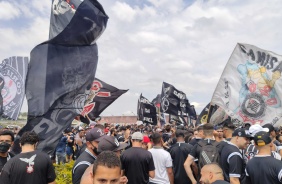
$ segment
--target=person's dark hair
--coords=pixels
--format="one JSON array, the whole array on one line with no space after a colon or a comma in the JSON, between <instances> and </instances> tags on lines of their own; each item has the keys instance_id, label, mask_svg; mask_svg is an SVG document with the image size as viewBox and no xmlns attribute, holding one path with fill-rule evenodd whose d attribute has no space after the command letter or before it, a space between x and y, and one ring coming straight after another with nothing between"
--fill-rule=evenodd
<instances>
[{"instance_id":1,"label":"person's dark hair","mask_svg":"<svg viewBox=\"0 0 282 184\"><path fill-rule=\"evenodd\" d=\"M109 168L113 168L118 167L121 169L121 163L119 157L116 155L117 154L111 151L104 151L98 155L96 160L95 161L93 165L93 174L94 176L97 170L98 166L104 166Z\"/></svg>"},{"instance_id":2,"label":"person's dark hair","mask_svg":"<svg viewBox=\"0 0 282 184\"><path fill-rule=\"evenodd\" d=\"M207 123L203 125L203 129L204 135L209 135L209 136L213 135L214 126L210 123Z\"/></svg>"},{"instance_id":3,"label":"person's dark hair","mask_svg":"<svg viewBox=\"0 0 282 184\"><path fill-rule=\"evenodd\" d=\"M200 125L200 127L199 125L195 131L199 131L203 130L203 125Z\"/></svg>"},{"instance_id":4,"label":"person's dark hair","mask_svg":"<svg viewBox=\"0 0 282 184\"><path fill-rule=\"evenodd\" d=\"M131 127L132 126L128 125L127 124L126 129L131 129Z\"/></svg>"},{"instance_id":5,"label":"person's dark hair","mask_svg":"<svg viewBox=\"0 0 282 184\"><path fill-rule=\"evenodd\" d=\"M14 133L12 131L8 130L2 130L4 131L0 131L0 136L4 135L8 135L11 136L11 140L14 141Z\"/></svg>"},{"instance_id":6,"label":"person's dark hair","mask_svg":"<svg viewBox=\"0 0 282 184\"><path fill-rule=\"evenodd\" d=\"M104 130L105 128L105 126L101 124L97 124L96 123L95 128L100 128L98 129Z\"/></svg>"},{"instance_id":7,"label":"person's dark hair","mask_svg":"<svg viewBox=\"0 0 282 184\"><path fill-rule=\"evenodd\" d=\"M227 128L233 130L237 129L236 128L236 127L232 122L230 117L229 117L221 123L220 124L224 127L222 128Z\"/></svg>"},{"instance_id":8,"label":"person's dark hair","mask_svg":"<svg viewBox=\"0 0 282 184\"><path fill-rule=\"evenodd\" d=\"M125 131L126 129L126 127L122 126L120 127L120 131Z\"/></svg>"},{"instance_id":9,"label":"person's dark hair","mask_svg":"<svg viewBox=\"0 0 282 184\"><path fill-rule=\"evenodd\" d=\"M183 137L184 139L185 135L184 130L178 129L177 128L175 135L176 133L176 137Z\"/></svg>"},{"instance_id":10,"label":"person's dark hair","mask_svg":"<svg viewBox=\"0 0 282 184\"><path fill-rule=\"evenodd\" d=\"M193 134L190 133L186 135L184 139L185 143L188 143L192 140Z\"/></svg>"},{"instance_id":11,"label":"person's dark hair","mask_svg":"<svg viewBox=\"0 0 282 184\"><path fill-rule=\"evenodd\" d=\"M110 133L111 135L116 131L115 128L111 128Z\"/></svg>"},{"instance_id":12,"label":"person's dark hair","mask_svg":"<svg viewBox=\"0 0 282 184\"><path fill-rule=\"evenodd\" d=\"M171 125L166 125L165 128L166 131L169 132L171 131Z\"/></svg>"},{"instance_id":13,"label":"person's dark hair","mask_svg":"<svg viewBox=\"0 0 282 184\"><path fill-rule=\"evenodd\" d=\"M162 136L158 133L153 133L151 136L151 138L154 144L158 144L162 142L161 141Z\"/></svg>"},{"instance_id":14,"label":"person's dark hair","mask_svg":"<svg viewBox=\"0 0 282 184\"><path fill-rule=\"evenodd\" d=\"M20 144L23 146L25 144L29 144L33 145L37 143L39 140L39 139L38 135L34 132L33 131L31 132L26 132L21 136L20 140Z\"/></svg>"}]
</instances>

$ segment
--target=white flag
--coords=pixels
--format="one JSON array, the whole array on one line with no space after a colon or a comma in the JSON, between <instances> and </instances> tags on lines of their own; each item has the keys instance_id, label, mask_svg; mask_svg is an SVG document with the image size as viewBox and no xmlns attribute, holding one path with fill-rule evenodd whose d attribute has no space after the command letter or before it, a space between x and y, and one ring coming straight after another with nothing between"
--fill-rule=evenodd
<instances>
[{"instance_id":1,"label":"white flag","mask_svg":"<svg viewBox=\"0 0 282 184\"><path fill-rule=\"evenodd\" d=\"M281 76L282 66L282 56L276 54L272 52L264 50L252 45L244 44L237 44L224 70L213 95L211 103L219 106L225 110L225 111L232 119L242 123L249 123L254 124L259 122L262 125L269 123L279 127L278 122L282 115L281 101L282 97L282 80Z\"/></svg>"}]
</instances>

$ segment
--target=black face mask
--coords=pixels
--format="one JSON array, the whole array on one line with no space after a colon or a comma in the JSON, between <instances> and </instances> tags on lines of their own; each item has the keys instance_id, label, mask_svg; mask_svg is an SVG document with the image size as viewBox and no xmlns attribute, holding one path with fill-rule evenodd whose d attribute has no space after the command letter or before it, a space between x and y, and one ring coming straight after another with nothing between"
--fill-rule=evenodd
<instances>
[{"instance_id":1,"label":"black face mask","mask_svg":"<svg viewBox=\"0 0 282 184\"><path fill-rule=\"evenodd\" d=\"M95 154L98 155L99 153L97 148L90 142L90 144L95 148L92 149Z\"/></svg>"},{"instance_id":2,"label":"black face mask","mask_svg":"<svg viewBox=\"0 0 282 184\"><path fill-rule=\"evenodd\" d=\"M94 147L93 151L97 156L99 154L98 149L95 147Z\"/></svg>"},{"instance_id":3,"label":"black face mask","mask_svg":"<svg viewBox=\"0 0 282 184\"><path fill-rule=\"evenodd\" d=\"M0 153L4 153L8 152L9 149L11 145L8 143L4 142L0 144Z\"/></svg>"}]
</instances>

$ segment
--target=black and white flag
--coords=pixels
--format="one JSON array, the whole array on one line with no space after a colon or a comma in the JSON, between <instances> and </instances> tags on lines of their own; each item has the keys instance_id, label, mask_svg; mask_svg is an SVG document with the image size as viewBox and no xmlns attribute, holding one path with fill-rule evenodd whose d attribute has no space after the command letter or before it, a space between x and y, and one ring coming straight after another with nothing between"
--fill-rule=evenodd
<instances>
[{"instance_id":1,"label":"black and white flag","mask_svg":"<svg viewBox=\"0 0 282 184\"><path fill-rule=\"evenodd\" d=\"M98 59L98 50L96 41L106 28L108 17L99 2L95 0L83 0L85 1L75 0L66 1L60 0L54 0L52 6L50 29L50 36L49 40L35 47L31 52L30 65L27 77L26 86L26 94L28 102L28 121L25 127L20 131L19 135L26 131L35 131L40 137L40 141L37 148L46 152L52 154L63 130L71 125L72 120L80 113L90 92L91 86L95 78Z\"/></svg>"},{"instance_id":2,"label":"black and white flag","mask_svg":"<svg viewBox=\"0 0 282 184\"><path fill-rule=\"evenodd\" d=\"M3 60L1 65L0 66L0 116L10 119L15 120L17 120L19 114L21 109L24 98L25 92L25 84L26 76L28 68L28 57L13 56L13 57L8 58Z\"/></svg>"},{"instance_id":3,"label":"black and white flag","mask_svg":"<svg viewBox=\"0 0 282 184\"><path fill-rule=\"evenodd\" d=\"M187 101L186 94L183 92L178 90L172 85L165 82L164 81L162 86L161 101L161 112L177 116L187 116Z\"/></svg>"},{"instance_id":4,"label":"black and white flag","mask_svg":"<svg viewBox=\"0 0 282 184\"><path fill-rule=\"evenodd\" d=\"M96 118L110 105L122 95L128 91L129 90L122 90L108 84L96 78L95 79L92 84L90 92L87 100L86 101L84 106L80 113L83 117L86 117L92 120Z\"/></svg>"},{"instance_id":5,"label":"black and white flag","mask_svg":"<svg viewBox=\"0 0 282 184\"><path fill-rule=\"evenodd\" d=\"M144 122L145 123L153 125L157 125L157 114L155 105L146 98L141 95L143 94L141 94L139 99L138 102L137 112L138 120L140 120Z\"/></svg>"}]
</instances>

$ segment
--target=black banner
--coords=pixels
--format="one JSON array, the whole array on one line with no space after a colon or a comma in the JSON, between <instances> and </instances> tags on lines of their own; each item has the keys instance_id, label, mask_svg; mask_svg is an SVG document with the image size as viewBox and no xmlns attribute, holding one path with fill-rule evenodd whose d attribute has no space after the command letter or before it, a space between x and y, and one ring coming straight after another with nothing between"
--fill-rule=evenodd
<instances>
[{"instance_id":1,"label":"black banner","mask_svg":"<svg viewBox=\"0 0 282 184\"><path fill-rule=\"evenodd\" d=\"M163 82L162 88L161 99L161 112L166 113L177 116L181 116L186 117L188 114L188 112L192 112L193 114L193 110L188 109L191 108L189 102L186 97L186 94L183 92L176 89L173 85Z\"/></svg>"},{"instance_id":2,"label":"black banner","mask_svg":"<svg viewBox=\"0 0 282 184\"><path fill-rule=\"evenodd\" d=\"M25 92L25 84L26 76L28 68L28 57L24 57L14 56L3 60L1 65L0 66L0 116L4 117L5 118L15 120L17 119L23 103Z\"/></svg>"},{"instance_id":3,"label":"black banner","mask_svg":"<svg viewBox=\"0 0 282 184\"><path fill-rule=\"evenodd\" d=\"M90 92L88 98L85 103L85 105L83 109L80 114L84 117L87 117L94 121L96 117L97 117L110 105L123 94L127 92L129 90L122 90L108 84L96 78L92 84ZM84 122L83 120L82 120L81 118L82 122Z\"/></svg>"},{"instance_id":4,"label":"black banner","mask_svg":"<svg viewBox=\"0 0 282 184\"><path fill-rule=\"evenodd\" d=\"M152 102L155 106L157 108L157 112L158 116L157 116L159 121L161 125L162 126L166 124L166 121L164 113L162 113L160 112L161 104L161 94L158 94L152 101Z\"/></svg>"},{"instance_id":5,"label":"black banner","mask_svg":"<svg viewBox=\"0 0 282 184\"><path fill-rule=\"evenodd\" d=\"M202 111L197 119L196 124L197 125L204 124L202 123L207 123L208 121L208 116L210 104L209 102L204 109Z\"/></svg>"},{"instance_id":6,"label":"black banner","mask_svg":"<svg viewBox=\"0 0 282 184\"><path fill-rule=\"evenodd\" d=\"M144 121L142 122L145 123L153 125L157 125L157 115L156 108L153 103L152 103L146 98L141 95L143 94L141 94L139 99L138 102L137 112L138 120Z\"/></svg>"},{"instance_id":7,"label":"black banner","mask_svg":"<svg viewBox=\"0 0 282 184\"><path fill-rule=\"evenodd\" d=\"M53 1L51 20L51 27L55 26L65 28L57 33L50 33L50 39L34 48L31 52L31 57L29 69L26 82L26 94L28 102L28 122L19 133L20 137L24 131L35 131L40 137L40 141L37 148L46 152L52 154L63 130L67 127L71 125L72 120L79 114L84 105L95 77L98 59L98 51L96 41L103 32L106 26L108 18L104 11L102 6L95 0L86 0L79 2L81 0L74 0L62 2ZM65 20L61 18L67 16L67 11L73 14L67 22L55 21L52 17L56 17L56 20ZM74 2L78 2L77 7ZM15 144L15 147L19 145Z\"/></svg>"}]
</instances>

